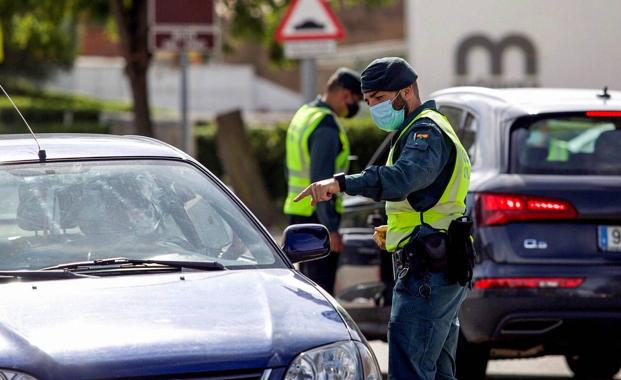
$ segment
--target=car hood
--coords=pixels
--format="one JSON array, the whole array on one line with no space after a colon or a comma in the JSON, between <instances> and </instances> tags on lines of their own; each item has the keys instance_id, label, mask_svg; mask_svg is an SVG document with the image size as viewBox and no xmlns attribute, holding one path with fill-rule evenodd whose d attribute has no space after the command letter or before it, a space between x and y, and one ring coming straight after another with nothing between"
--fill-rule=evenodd
<instances>
[{"instance_id":1,"label":"car hood","mask_svg":"<svg viewBox=\"0 0 621 380\"><path fill-rule=\"evenodd\" d=\"M216 272L191 272L171 274L152 274L39 282L22 282L0 285L0 366L21 369L36 375L43 373L43 378L105 378L136 376L138 368L141 376L168 373L232 370L286 366L301 351L335 341L351 339L348 329L340 315L322 293L296 272L286 269L236 270Z\"/></svg>"}]
</instances>

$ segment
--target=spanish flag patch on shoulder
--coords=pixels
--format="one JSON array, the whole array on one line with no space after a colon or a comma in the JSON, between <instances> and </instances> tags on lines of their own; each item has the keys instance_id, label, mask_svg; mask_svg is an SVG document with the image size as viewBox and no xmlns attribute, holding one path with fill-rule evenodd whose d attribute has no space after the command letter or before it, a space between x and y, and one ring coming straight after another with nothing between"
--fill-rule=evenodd
<instances>
[{"instance_id":1,"label":"spanish flag patch on shoulder","mask_svg":"<svg viewBox=\"0 0 621 380\"><path fill-rule=\"evenodd\" d=\"M429 135L428 133L417 133L415 138L418 139L428 139Z\"/></svg>"}]
</instances>

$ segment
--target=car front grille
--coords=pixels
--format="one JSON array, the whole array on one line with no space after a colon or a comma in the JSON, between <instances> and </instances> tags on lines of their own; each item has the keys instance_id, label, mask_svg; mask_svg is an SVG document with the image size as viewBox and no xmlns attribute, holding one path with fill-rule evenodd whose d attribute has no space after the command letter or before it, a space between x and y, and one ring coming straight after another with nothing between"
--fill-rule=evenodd
<instances>
[{"instance_id":1,"label":"car front grille","mask_svg":"<svg viewBox=\"0 0 621 380\"><path fill-rule=\"evenodd\" d=\"M199 380L267 380L272 370L255 370L253 371L230 371L220 372L200 373L172 375L124 378L119 380Z\"/></svg>"}]
</instances>

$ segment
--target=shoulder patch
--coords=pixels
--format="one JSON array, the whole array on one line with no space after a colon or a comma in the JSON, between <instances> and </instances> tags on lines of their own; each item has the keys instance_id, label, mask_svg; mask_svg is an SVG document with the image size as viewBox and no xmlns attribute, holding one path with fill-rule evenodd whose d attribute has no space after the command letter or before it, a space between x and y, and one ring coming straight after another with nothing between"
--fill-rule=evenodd
<instances>
[{"instance_id":1,"label":"shoulder patch","mask_svg":"<svg viewBox=\"0 0 621 380\"><path fill-rule=\"evenodd\" d=\"M427 139L429 138L429 134L427 133L416 133L415 138L416 139Z\"/></svg>"}]
</instances>

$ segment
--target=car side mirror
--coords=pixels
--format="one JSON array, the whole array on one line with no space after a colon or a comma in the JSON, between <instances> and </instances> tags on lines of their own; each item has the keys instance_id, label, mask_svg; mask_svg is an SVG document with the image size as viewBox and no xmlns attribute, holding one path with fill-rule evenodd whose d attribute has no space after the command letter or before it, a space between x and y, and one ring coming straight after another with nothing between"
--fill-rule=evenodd
<instances>
[{"instance_id":1,"label":"car side mirror","mask_svg":"<svg viewBox=\"0 0 621 380\"><path fill-rule=\"evenodd\" d=\"M319 224L295 224L286 228L284 232L282 249L292 263L308 261L322 258L326 256L330 253L330 236L326 227Z\"/></svg>"}]
</instances>

